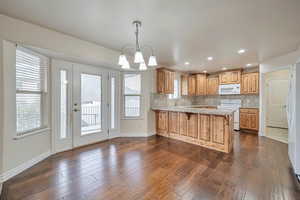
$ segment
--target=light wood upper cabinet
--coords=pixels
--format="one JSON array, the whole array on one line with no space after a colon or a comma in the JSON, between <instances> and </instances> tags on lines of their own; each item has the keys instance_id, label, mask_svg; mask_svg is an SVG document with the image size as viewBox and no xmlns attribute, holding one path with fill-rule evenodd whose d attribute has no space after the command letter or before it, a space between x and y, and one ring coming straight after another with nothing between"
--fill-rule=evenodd
<instances>
[{"instance_id":1,"label":"light wood upper cabinet","mask_svg":"<svg viewBox=\"0 0 300 200\"><path fill-rule=\"evenodd\" d=\"M175 72L172 71L167 69L161 68L159 69L157 69L157 93L164 94L170 94L174 93L174 82Z\"/></svg>"},{"instance_id":2,"label":"light wood upper cabinet","mask_svg":"<svg viewBox=\"0 0 300 200\"><path fill-rule=\"evenodd\" d=\"M259 92L259 73L257 72L253 72L255 73L250 73L242 74L242 78L241 91L242 94L258 94Z\"/></svg>"},{"instance_id":3,"label":"light wood upper cabinet","mask_svg":"<svg viewBox=\"0 0 300 200\"><path fill-rule=\"evenodd\" d=\"M172 134L179 134L179 113L177 112L169 112L169 133Z\"/></svg>"},{"instance_id":4,"label":"light wood upper cabinet","mask_svg":"<svg viewBox=\"0 0 300 200\"><path fill-rule=\"evenodd\" d=\"M243 129L247 129L251 130L258 131L259 127L259 110L255 108L241 108L240 111L240 128Z\"/></svg>"},{"instance_id":5,"label":"light wood upper cabinet","mask_svg":"<svg viewBox=\"0 0 300 200\"><path fill-rule=\"evenodd\" d=\"M188 78L188 95L191 96L195 96L196 94L196 75L189 75Z\"/></svg>"},{"instance_id":6,"label":"light wood upper cabinet","mask_svg":"<svg viewBox=\"0 0 300 200\"><path fill-rule=\"evenodd\" d=\"M190 75L185 74L183 75L181 75L181 95L183 96L187 96L188 94L188 76Z\"/></svg>"},{"instance_id":7,"label":"light wood upper cabinet","mask_svg":"<svg viewBox=\"0 0 300 200\"><path fill-rule=\"evenodd\" d=\"M206 95L207 93L207 75L205 74L197 74L196 77L196 95Z\"/></svg>"},{"instance_id":8,"label":"light wood upper cabinet","mask_svg":"<svg viewBox=\"0 0 300 200\"><path fill-rule=\"evenodd\" d=\"M218 94L219 86L219 78L217 77L211 77L207 78L207 95L216 95Z\"/></svg>"},{"instance_id":9,"label":"light wood upper cabinet","mask_svg":"<svg viewBox=\"0 0 300 200\"><path fill-rule=\"evenodd\" d=\"M241 70L234 70L236 71L231 71L221 72L219 75L219 84L240 84L241 80Z\"/></svg>"}]
</instances>

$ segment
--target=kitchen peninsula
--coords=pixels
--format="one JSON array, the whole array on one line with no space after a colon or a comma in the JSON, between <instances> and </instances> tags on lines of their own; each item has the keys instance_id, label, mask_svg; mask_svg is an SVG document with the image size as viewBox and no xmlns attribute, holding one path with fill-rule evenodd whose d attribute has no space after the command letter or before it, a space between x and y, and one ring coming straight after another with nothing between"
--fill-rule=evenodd
<instances>
[{"instance_id":1,"label":"kitchen peninsula","mask_svg":"<svg viewBox=\"0 0 300 200\"><path fill-rule=\"evenodd\" d=\"M217 107L209 106L202 106L195 105L191 106L162 106L152 107L152 109L156 114L156 130L157 134L163 136L198 145L208 148L227 153L231 152L233 144L232 140L233 128L233 114L234 110L230 109L218 109Z\"/></svg>"}]
</instances>

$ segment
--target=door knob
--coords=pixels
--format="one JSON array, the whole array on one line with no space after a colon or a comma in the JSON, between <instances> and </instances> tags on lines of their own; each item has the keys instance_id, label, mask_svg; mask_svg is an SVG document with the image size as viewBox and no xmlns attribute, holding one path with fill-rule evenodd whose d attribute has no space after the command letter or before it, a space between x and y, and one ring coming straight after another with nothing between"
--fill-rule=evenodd
<instances>
[{"instance_id":1,"label":"door knob","mask_svg":"<svg viewBox=\"0 0 300 200\"><path fill-rule=\"evenodd\" d=\"M74 108L76 109L73 109L74 112L77 112L81 110Z\"/></svg>"}]
</instances>

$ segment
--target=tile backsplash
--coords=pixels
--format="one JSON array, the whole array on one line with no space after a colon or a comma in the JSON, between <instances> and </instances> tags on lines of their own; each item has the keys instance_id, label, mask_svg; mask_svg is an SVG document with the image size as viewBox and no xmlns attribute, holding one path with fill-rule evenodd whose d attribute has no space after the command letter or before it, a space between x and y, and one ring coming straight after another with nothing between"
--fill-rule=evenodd
<instances>
[{"instance_id":1,"label":"tile backsplash","mask_svg":"<svg viewBox=\"0 0 300 200\"><path fill-rule=\"evenodd\" d=\"M242 107L259 107L259 96L257 95L240 95L212 96L199 96L195 97L181 96L181 98L177 99L169 99L169 95L158 94L154 94L154 92L151 96L151 105L154 106L174 106L195 105L220 105L221 101L221 100L228 99L226 100L235 99L240 99L242 103Z\"/></svg>"}]
</instances>

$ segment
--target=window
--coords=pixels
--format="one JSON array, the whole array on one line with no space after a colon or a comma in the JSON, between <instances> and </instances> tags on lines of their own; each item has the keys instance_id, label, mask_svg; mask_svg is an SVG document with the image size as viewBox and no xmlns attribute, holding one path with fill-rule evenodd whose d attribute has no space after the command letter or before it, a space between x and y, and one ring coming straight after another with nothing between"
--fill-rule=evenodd
<instances>
[{"instance_id":1,"label":"window","mask_svg":"<svg viewBox=\"0 0 300 200\"><path fill-rule=\"evenodd\" d=\"M45 100L45 96L47 93L47 81L48 63L48 59L42 56L22 48L17 48L16 53L16 126L17 136L22 136L31 131L42 128L46 126L46 117L43 116L45 112L44 107L46 103Z\"/></svg>"},{"instance_id":2,"label":"window","mask_svg":"<svg viewBox=\"0 0 300 200\"><path fill-rule=\"evenodd\" d=\"M179 97L179 83L178 79L175 79L174 82L174 93L173 94L169 94L169 99L178 99Z\"/></svg>"},{"instance_id":3,"label":"window","mask_svg":"<svg viewBox=\"0 0 300 200\"><path fill-rule=\"evenodd\" d=\"M125 74L124 75L124 116L128 118L133 118L140 117L141 115L141 109L140 111L141 103L141 74L127 73Z\"/></svg>"},{"instance_id":4,"label":"window","mask_svg":"<svg viewBox=\"0 0 300 200\"><path fill-rule=\"evenodd\" d=\"M115 105L116 107L115 103L116 89L116 87L115 89L116 85L116 80L115 76L112 76L111 79L111 111L110 109L111 117L111 129L115 129Z\"/></svg>"}]
</instances>

